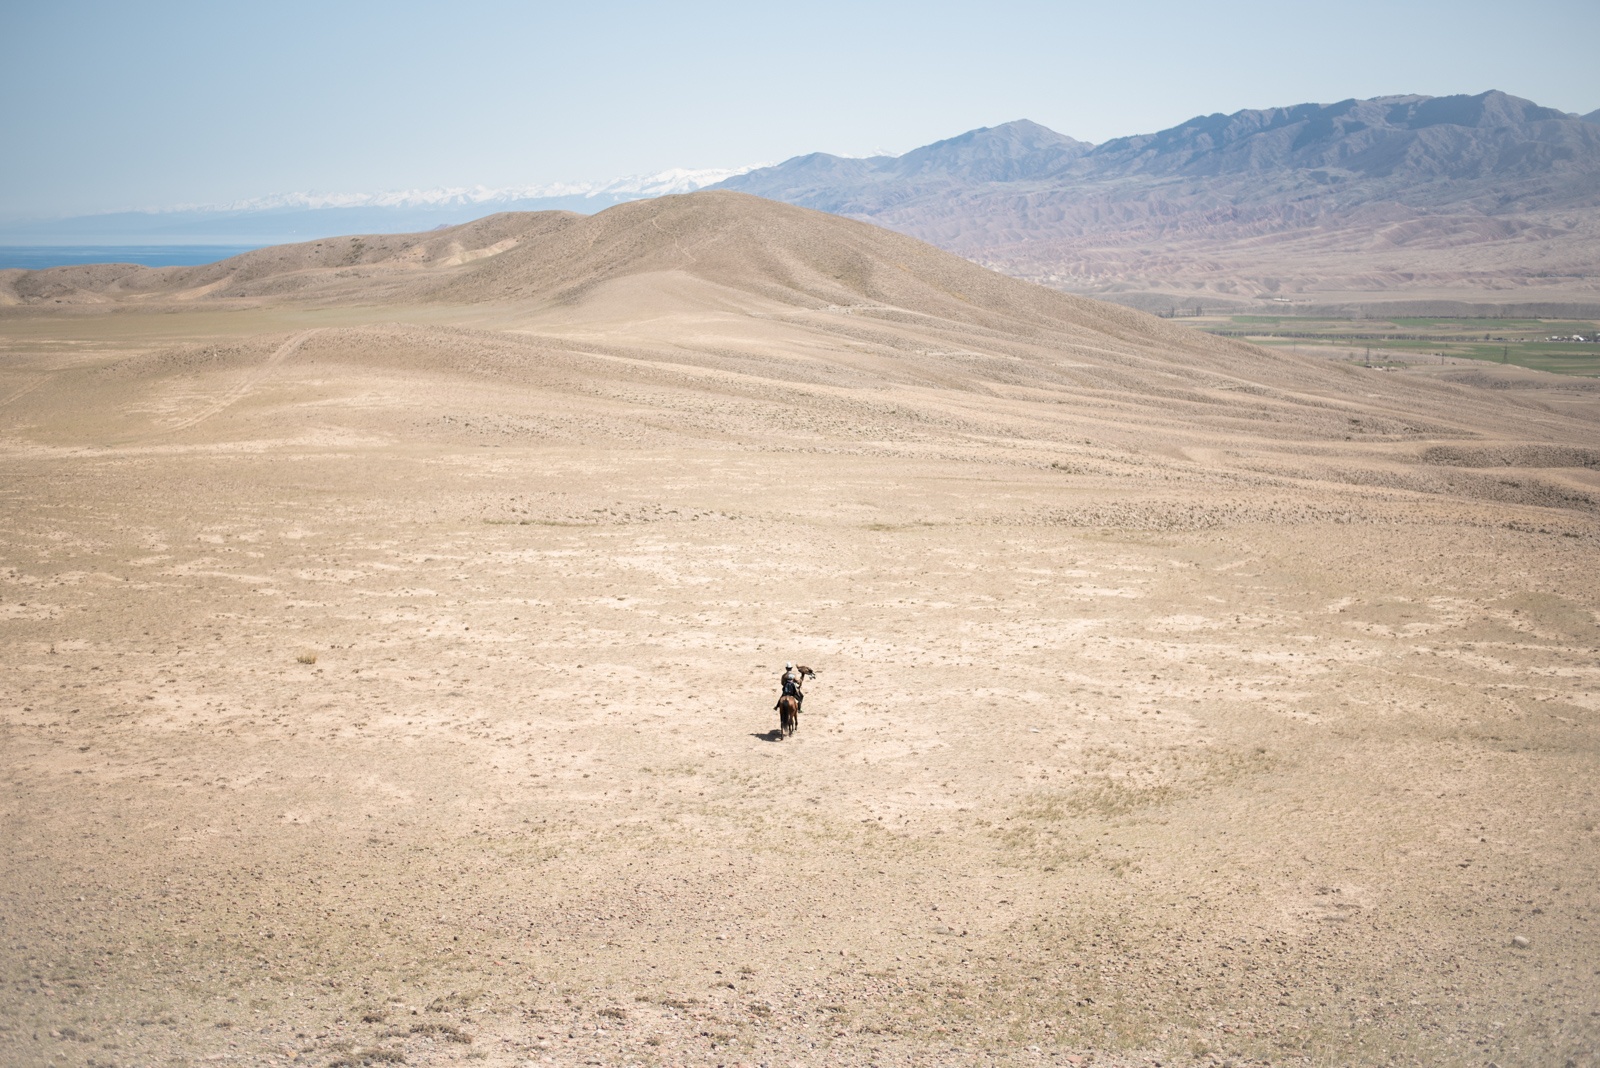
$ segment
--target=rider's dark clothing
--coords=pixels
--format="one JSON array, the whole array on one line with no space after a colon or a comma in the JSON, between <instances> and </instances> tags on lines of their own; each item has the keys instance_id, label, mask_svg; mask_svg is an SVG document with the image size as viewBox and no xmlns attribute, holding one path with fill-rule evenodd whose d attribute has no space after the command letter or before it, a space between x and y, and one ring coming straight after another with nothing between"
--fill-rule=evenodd
<instances>
[{"instance_id":1,"label":"rider's dark clothing","mask_svg":"<svg viewBox=\"0 0 1600 1068\"><path fill-rule=\"evenodd\" d=\"M801 687L801 678L798 672L791 670L785 672L781 680L783 695L795 697L797 702L803 707L804 696Z\"/></svg>"}]
</instances>

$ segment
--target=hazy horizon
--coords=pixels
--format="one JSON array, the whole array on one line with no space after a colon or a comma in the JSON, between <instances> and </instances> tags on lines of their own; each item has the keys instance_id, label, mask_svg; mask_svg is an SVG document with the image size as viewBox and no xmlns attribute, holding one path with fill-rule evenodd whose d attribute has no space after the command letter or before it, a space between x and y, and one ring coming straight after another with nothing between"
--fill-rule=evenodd
<instances>
[{"instance_id":1,"label":"hazy horizon","mask_svg":"<svg viewBox=\"0 0 1600 1068\"><path fill-rule=\"evenodd\" d=\"M989 8L980 20L956 5L879 4L864 10L830 2L775 14L717 2L667 10L630 4L597 12L491 3L460 7L347 5L330 12L297 2L249 12L178 3L150 13L104 4L62 5L0 14L0 82L15 105L0 120L11 158L0 180L0 218L47 217L238 202L292 193L372 194L396 191L598 184L677 168L736 169L818 150L853 156L900 152L975 128L1026 117L1074 137L1095 142L1165 128L1200 114L1406 93L1445 95L1497 89L1578 114L1600 105L1586 52L1600 13L1575 3L1546 2L1520 8L1524 21L1563 31L1525 42L1483 32L1499 7L1429 3L1400 11L1366 2L1344 10L1336 23L1260 3L1208 8L1205 20L1177 4L1155 4L1137 17L1016 1Z\"/></svg>"}]
</instances>

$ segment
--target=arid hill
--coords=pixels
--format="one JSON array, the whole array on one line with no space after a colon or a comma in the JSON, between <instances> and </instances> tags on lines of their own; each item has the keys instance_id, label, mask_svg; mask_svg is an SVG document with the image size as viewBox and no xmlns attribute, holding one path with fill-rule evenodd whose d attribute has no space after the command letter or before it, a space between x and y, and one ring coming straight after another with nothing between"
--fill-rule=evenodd
<instances>
[{"instance_id":1,"label":"arid hill","mask_svg":"<svg viewBox=\"0 0 1600 1068\"><path fill-rule=\"evenodd\" d=\"M764 366L755 375L780 389L785 377L918 386L1049 400L1052 420L1093 419L1108 434L1131 442L1158 425L1174 435L1168 445L1312 436L1343 442L1357 419L1364 439L1396 443L1496 431L1564 443L1573 429L1499 396L1411 380L1387 382L1379 394L1352 386L1372 373L1195 333L1138 312L1024 283L879 227L729 192L707 192L622 205L591 217L565 213L508 214L429 234L341 238L266 249L200 268L99 265L6 273L4 289L26 308L59 307L118 314L154 307L251 309L363 307L382 318L384 308L481 308L476 317L534 326L545 347L556 330L568 346L621 353L624 336L678 360L749 374L753 361ZM353 335L329 335L297 343L298 359L350 345ZM785 364L746 353L778 341L808 356ZM683 330L708 329L729 346L685 343ZM520 331L494 342L536 343ZM1028 430L1060 438L1077 430ZM1417 459L1417 449L1399 448L1398 458Z\"/></svg>"},{"instance_id":2,"label":"arid hill","mask_svg":"<svg viewBox=\"0 0 1600 1068\"><path fill-rule=\"evenodd\" d=\"M0 928L0 1063L17 1064L731 1065L1586 1064L1597 1055L1600 940L1600 744L1600 393L1582 381L1466 362L1388 371L1270 352L1023 282L870 224L718 191L629 204L596 215L508 214L438 233L312 241L194 269L74 268L0 276ZM799 733L782 738L772 706L785 662L813 666Z\"/></svg>"},{"instance_id":3,"label":"arid hill","mask_svg":"<svg viewBox=\"0 0 1600 1068\"><path fill-rule=\"evenodd\" d=\"M1600 293L1594 221L1600 202L1600 126L1497 91L1470 97L1400 96L1202 116L1161 132L1088 145L1027 121L978 130L895 157L848 161L816 153L730 179L721 186L877 222L1021 277L1153 308L1282 299L1323 302L1452 299L1497 303L1548 301L1595 302Z\"/></svg>"}]
</instances>

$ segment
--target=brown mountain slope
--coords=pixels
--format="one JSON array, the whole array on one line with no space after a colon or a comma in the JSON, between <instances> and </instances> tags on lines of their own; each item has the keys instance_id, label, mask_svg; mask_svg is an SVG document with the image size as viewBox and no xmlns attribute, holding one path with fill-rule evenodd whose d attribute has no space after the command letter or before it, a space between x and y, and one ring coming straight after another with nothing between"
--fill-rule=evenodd
<instances>
[{"instance_id":1,"label":"brown mountain slope","mask_svg":"<svg viewBox=\"0 0 1600 1068\"><path fill-rule=\"evenodd\" d=\"M901 156L844 162L817 153L730 178L722 186L877 222L1024 278L1152 308L1278 301L1374 301L1454 299L1501 303L1556 301L1592 303L1597 299L1596 209L1600 204L1600 133L1592 123L1493 90L1471 97L1400 96L1202 116L1160 132L1085 146L1026 121L973 132Z\"/></svg>"}]
</instances>

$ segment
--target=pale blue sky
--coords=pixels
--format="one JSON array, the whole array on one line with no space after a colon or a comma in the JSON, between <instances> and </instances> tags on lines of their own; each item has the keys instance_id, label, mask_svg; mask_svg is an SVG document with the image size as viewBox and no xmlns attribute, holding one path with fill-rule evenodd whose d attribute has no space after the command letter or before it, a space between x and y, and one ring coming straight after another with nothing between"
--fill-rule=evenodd
<instances>
[{"instance_id":1,"label":"pale blue sky","mask_svg":"<svg viewBox=\"0 0 1600 1068\"><path fill-rule=\"evenodd\" d=\"M290 191L355 192L468 185L505 186L608 178L675 167L733 167L821 149L846 154L900 151L969 129L1025 116L1087 141L1152 131L1197 114L1394 93L1476 93L1493 87L1571 112L1600 109L1600 4L1590 0L1298 3L1247 2L1078 4L996 0L983 3L472 3L5 3L0 10L0 217L228 201Z\"/></svg>"}]
</instances>

